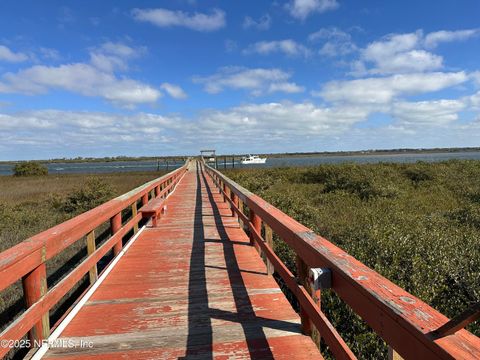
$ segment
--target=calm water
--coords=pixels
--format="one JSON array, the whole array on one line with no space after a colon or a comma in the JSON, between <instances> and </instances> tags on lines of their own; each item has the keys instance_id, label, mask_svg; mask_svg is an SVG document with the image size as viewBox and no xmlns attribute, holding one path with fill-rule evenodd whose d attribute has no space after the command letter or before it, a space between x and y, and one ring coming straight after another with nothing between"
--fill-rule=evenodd
<instances>
[{"instance_id":1,"label":"calm water","mask_svg":"<svg viewBox=\"0 0 480 360\"><path fill-rule=\"evenodd\" d=\"M437 153L415 154L400 154L378 155L365 155L343 156L323 156L307 157L273 158L267 159L266 164L260 165L244 165L238 164L238 167L270 167L293 166L307 166L321 164L333 164L346 162L361 163L376 163L383 162L406 163L413 163L418 161L433 162L444 161L453 159L466 160L480 160L480 152L459 152L455 153ZM223 169L223 163L219 160L218 167Z\"/></svg>"},{"instance_id":2,"label":"calm water","mask_svg":"<svg viewBox=\"0 0 480 360\"><path fill-rule=\"evenodd\" d=\"M48 168L49 174L85 173L102 173L119 172L142 171L157 171L157 161L115 161L113 162L76 163L53 163L45 164ZM13 166L9 164L0 164L0 175L11 175ZM168 170L172 170L183 165L183 163L169 163ZM165 164L160 163L160 169L163 170L167 168Z\"/></svg>"},{"instance_id":3,"label":"calm water","mask_svg":"<svg viewBox=\"0 0 480 360\"><path fill-rule=\"evenodd\" d=\"M321 164L332 164L345 162L364 163L392 162L399 163L411 163L419 161L434 162L443 161L452 159L471 160L480 160L480 152L458 152L456 153L439 153L417 154L369 155L339 156L286 157L280 158L269 158L265 164L251 165L242 165L236 161L235 168L302 166L307 166ZM157 170L157 161L119 161L117 162L73 163L57 163L47 164L50 174L73 173L101 173L118 172L141 171L153 171ZM0 164L0 175L12 175L12 165L6 164ZM169 164L168 169L172 170L184 164L182 163ZM218 166L221 170L224 166L223 158L218 158ZM232 167L231 158L227 159L227 167ZM166 169L166 165L161 163L159 168Z\"/></svg>"}]
</instances>

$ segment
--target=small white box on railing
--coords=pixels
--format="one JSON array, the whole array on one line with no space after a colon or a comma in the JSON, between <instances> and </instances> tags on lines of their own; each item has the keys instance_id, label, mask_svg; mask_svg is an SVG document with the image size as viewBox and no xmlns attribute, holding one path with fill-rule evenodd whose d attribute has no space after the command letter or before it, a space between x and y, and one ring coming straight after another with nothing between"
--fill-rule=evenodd
<instances>
[{"instance_id":1,"label":"small white box on railing","mask_svg":"<svg viewBox=\"0 0 480 360\"><path fill-rule=\"evenodd\" d=\"M312 290L318 290L327 289L331 288L332 284L331 270L328 268L311 268L309 272L309 279Z\"/></svg>"}]
</instances>

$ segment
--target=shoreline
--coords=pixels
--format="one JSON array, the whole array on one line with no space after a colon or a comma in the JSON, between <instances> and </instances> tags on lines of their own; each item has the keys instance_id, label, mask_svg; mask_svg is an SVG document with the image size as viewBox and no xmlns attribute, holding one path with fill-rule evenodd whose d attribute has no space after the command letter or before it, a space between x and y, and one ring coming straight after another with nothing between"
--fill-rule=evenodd
<instances>
[{"instance_id":1,"label":"shoreline","mask_svg":"<svg viewBox=\"0 0 480 360\"><path fill-rule=\"evenodd\" d=\"M480 152L480 147L466 147L464 148L442 148L420 149L412 149L408 148L402 149L390 149L347 151L302 152L284 153L258 153L259 156L266 156L272 158L303 158L323 156L327 157L338 156L370 156L393 155L426 154L458 153L471 152ZM8 160L0 161L0 165L12 165L28 161L35 161L43 164L66 163L89 163L110 162L149 161L160 162L160 164L166 164L167 161L172 164L182 162L189 156L160 156L156 157L148 156L133 157L121 156L113 157L95 158L91 157L85 158L81 157L66 159L51 159L29 160ZM219 154L217 158L231 157L240 158L246 154Z\"/></svg>"}]
</instances>

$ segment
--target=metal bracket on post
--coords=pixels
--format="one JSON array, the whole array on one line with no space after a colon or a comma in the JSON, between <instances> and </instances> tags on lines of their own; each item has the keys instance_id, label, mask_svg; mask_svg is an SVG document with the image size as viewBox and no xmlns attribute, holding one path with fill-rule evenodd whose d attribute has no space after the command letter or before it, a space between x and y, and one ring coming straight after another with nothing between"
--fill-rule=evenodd
<instances>
[{"instance_id":1,"label":"metal bracket on post","mask_svg":"<svg viewBox=\"0 0 480 360\"><path fill-rule=\"evenodd\" d=\"M309 272L309 279L310 285L313 291L319 290L328 289L332 287L332 279L331 270L328 268L311 268Z\"/></svg>"}]
</instances>

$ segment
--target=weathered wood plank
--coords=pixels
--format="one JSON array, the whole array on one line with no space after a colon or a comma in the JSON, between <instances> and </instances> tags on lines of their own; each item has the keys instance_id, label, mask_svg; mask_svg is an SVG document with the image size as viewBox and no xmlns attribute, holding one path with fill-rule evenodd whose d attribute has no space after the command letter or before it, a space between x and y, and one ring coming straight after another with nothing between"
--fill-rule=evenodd
<instances>
[{"instance_id":1,"label":"weathered wood plank","mask_svg":"<svg viewBox=\"0 0 480 360\"><path fill-rule=\"evenodd\" d=\"M51 348L45 358L113 358L121 356L127 358L161 358L165 359L182 357L203 358L267 358L290 359L292 353L297 354L296 358L321 359L320 353L310 338L301 334L299 318L286 299L273 278L269 276L265 265L232 214L230 202L223 202L223 196L215 191L210 179L199 171L189 171L178 186L179 190L169 198L168 212L158 220L158 227L145 229L61 335L61 339L71 340L78 344L80 340L93 342L93 348Z\"/></svg>"}]
</instances>

